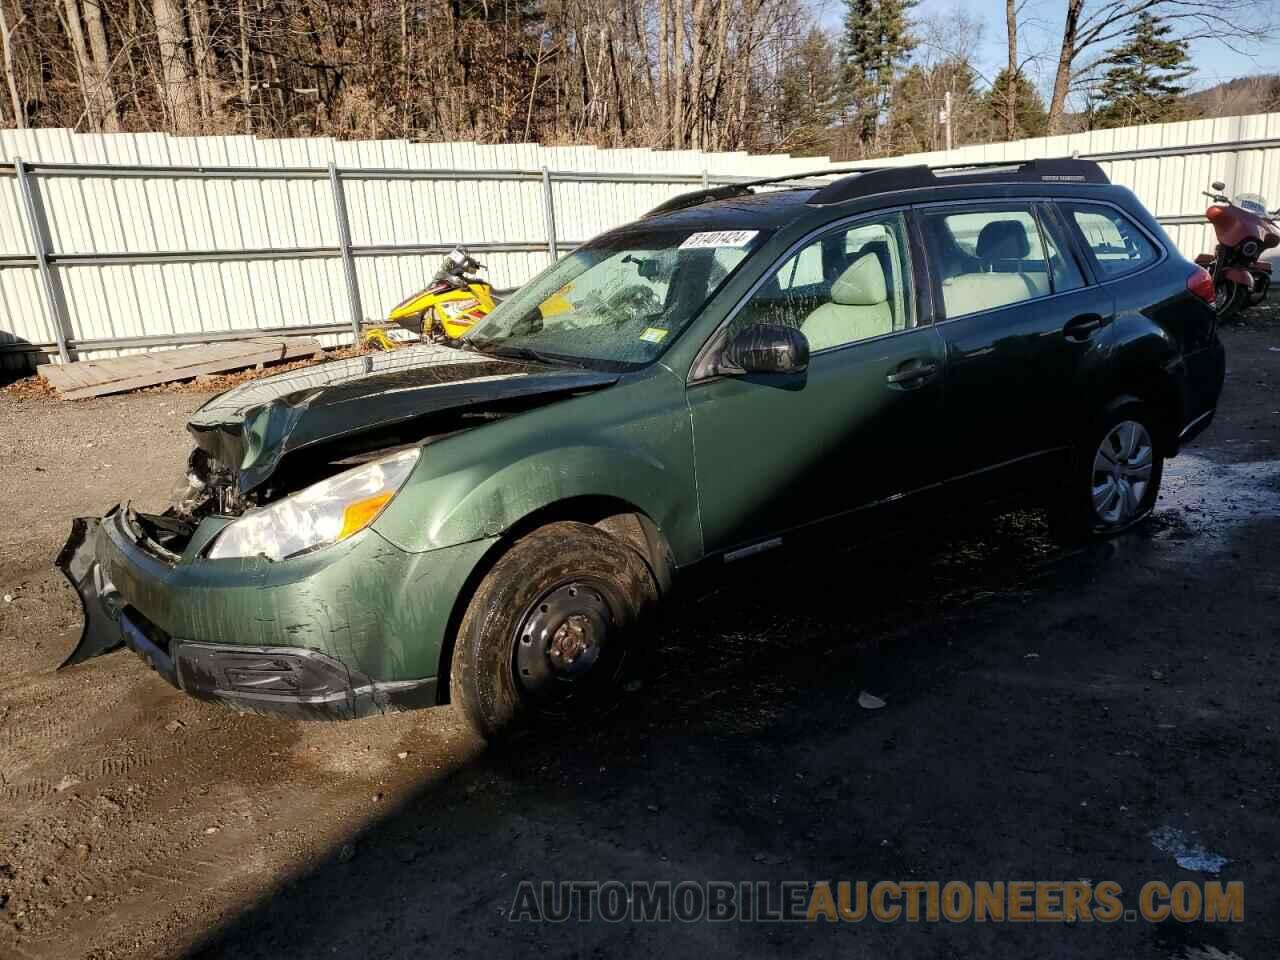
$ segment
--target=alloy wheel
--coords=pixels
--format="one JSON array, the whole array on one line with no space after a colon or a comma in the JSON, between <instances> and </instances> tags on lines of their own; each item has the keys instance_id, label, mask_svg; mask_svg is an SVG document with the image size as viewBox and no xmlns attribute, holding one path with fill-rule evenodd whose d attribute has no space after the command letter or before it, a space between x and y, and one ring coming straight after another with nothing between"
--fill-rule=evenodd
<instances>
[{"instance_id":1,"label":"alloy wheel","mask_svg":"<svg viewBox=\"0 0 1280 960\"><path fill-rule=\"evenodd\" d=\"M1151 436L1143 423L1127 419L1117 424L1107 433L1096 452L1092 476L1092 506L1097 519L1106 526L1122 526L1136 519L1146 507L1145 500L1152 477L1154 452Z\"/></svg>"}]
</instances>

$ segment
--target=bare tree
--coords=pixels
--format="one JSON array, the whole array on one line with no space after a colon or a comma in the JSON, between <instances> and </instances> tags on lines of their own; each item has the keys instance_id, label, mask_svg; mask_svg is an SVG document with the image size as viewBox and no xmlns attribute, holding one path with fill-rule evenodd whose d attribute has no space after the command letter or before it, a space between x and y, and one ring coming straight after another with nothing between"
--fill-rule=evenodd
<instances>
[{"instance_id":1,"label":"bare tree","mask_svg":"<svg viewBox=\"0 0 1280 960\"><path fill-rule=\"evenodd\" d=\"M1111 45L1127 32L1139 14L1148 11L1175 25L1184 40L1214 39L1234 49L1241 49L1272 34L1270 0L1237 0L1229 5L1217 0L1066 0L1065 17L1049 109L1049 134L1061 132L1068 96L1075 81L1093 71Z\"/></svg>"},{"instance_id":2,"label":"bare tree","mask_svg":"<svg viewBox=\"0 0 1280 960\"><path fill-rule=\"evenodd\" d=\"M13 50L11 39L13 34L22 24L25 18L21 16L11 27L5 9L5 0L0 0L0 54L3 58L5 78L14 118L14 126L20 129L27 126L25 106L18 90Z\"/></svg>"},{"instance_id":3,"label":"bare tree","mask_svg":"<svg viewBox=\"0 0 1280 960\"><path fill-rule=\"evenodd\" d=\"M161 68L162 99L166 105L175 131L184 134L194 132L198 126L197 94L193 80L192 66L187 53L188 38L180 0L153 0L153 11Z\"/></svg>"},{"instance_id":4,"label":"bare tree","mask_svg":"<svg viewBox=\"0 0 1280 960\"><path fill-rule=\"evenodd\" d=\"M1015 81L1019 71L1017 32L1017 6L1015 0L1006 0L1007 50L1007 78L1005 101L1005 141L1013 141L1017 137L1016 106L1017 85Z\"/></svg>"},{"instance_id":5,"label":"bare tree","mask_svg":"<svg viewBox=\"0 0 1280 960\"><path fill-rule=\"evenodd\" d=\"M114 131L119 129L114 96L109 77L110 62L98 0L87 0L82 10L79 0L64 0L64 24L76 64L84 106L83 116L89 129L96 131ZM86 43L86 28L89 38Z\"/></svg>"}]
</instances>

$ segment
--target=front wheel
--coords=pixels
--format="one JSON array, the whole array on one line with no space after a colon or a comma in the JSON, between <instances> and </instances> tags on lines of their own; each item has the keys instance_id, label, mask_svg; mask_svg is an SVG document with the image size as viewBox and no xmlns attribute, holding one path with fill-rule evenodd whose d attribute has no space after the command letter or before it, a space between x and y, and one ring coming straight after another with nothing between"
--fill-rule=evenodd
<instances>
[{"instance_id":1,"label":"front wheel","mask_svg":"<svg viewBox=\"0 0 1280 960\"><path fill-rule=\"evenodd\" d=\"M658 591L650 568L635 550L591 525L559 521L537 529L512 545L480 582L461 621L450 671L450 697L480 734L492 740L533 722L606 707L617 692L617 682L628 653L636 647L655 607Z\"/></svg>"},{"instance_id":2,"label":"front wheel","mask_svg":"<svg viewBox=\"0 0 1280 960\"><path fill-rule=\"evenodd\" d=\"M1156 502L1163 473L1164 457L1156 442L1157 431L1146 406L1134 405L1125 407L1109 416L1078 445L1062 498L1051 511L1051 524L1060 538L1069 541L1106 538L1129 530L1150 516Z\"/></svg>"}]
</instances>

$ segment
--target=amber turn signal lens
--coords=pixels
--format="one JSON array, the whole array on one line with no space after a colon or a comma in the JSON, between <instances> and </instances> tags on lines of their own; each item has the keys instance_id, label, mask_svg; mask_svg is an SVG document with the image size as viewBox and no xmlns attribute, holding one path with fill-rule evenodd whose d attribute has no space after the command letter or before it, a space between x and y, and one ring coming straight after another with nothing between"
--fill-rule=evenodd
<instances>
[{"instance_id":1,"label":"amber turn signal lens","mask_svg":"<svg viewBox=\"0 0 1280 960\"><path fill-rule=\"evenodd\" d=\"M354 502L346 506L343 513L343 523L337 539L341 541L361 530L372 522L392 498L394 494L387 492Z\"/></svg>"}]
</instances>

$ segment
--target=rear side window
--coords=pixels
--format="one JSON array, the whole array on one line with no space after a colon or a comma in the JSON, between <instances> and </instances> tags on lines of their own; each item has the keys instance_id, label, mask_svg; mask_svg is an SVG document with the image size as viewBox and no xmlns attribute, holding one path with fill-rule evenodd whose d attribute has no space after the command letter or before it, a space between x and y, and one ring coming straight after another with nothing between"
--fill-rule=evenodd
<instances>
[{"instance_id":1,"label":"rear side window","mask_svg":"<svg viewBox=\"0 0 1280 960\"><path fill-rule=\"evenodd\" d=\"M930 257L930 267L939 278L945 315L950 319L999 308L1055 293L1056 274L1065 271L1058 244L1046 245L1030 205L1002 203L999 207L959 209L948 208L925 211L921 221ZM1050 271L1050 260L1057 261L1058 271ZM1060 282L1079 283L1063 274Z\"/></svg>"},{"instance_id":2,"label":"rear side window","mask_svg":"<svg viewBox=\"0 0 1280 960\"><path fill-rule=\"evenodd\" d=\"M1132 220L1115 208L1093 204L1064 204L1068 214L1078 228L1086 246L1091 251L1102 279L1110 279L1132 273L1153 263L1159 258L1159 251Z\"/></svg>"}]
</instances>

